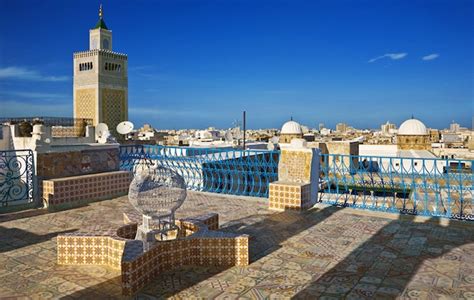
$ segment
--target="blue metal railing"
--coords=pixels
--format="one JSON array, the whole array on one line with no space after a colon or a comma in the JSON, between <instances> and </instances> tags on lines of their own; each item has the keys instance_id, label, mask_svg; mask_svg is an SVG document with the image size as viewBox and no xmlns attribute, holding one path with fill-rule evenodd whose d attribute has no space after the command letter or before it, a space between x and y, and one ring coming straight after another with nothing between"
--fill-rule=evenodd
<instances>
[{"instance_id":1,"label":"blue metal railing","mask_svg":"<svg viewBox=\"0 0 474 300\"><path fill-rule=\"evenodd\" d=\"M473 160L467 160L361 156L321 154L320 179L320 200L327 204L382 211L454 218L474 220L473 185L474 177ZM174 170L183 176L190 190L262 197L268 197L268 187L270 182L278 180L278 171L279 151L247 150L136 145L120 147L121 169L135 171L160 165Z\"/></svg>"},{"instance_id":2,"label":"blue metal railing","mask_svg":"<svg viewBox=\"0 0 474 300\"><path fill-rule=\"evenodd\" d=\"M278 179L278 169L279 151L253 150L242 150L223 148L202 148L138 145L120 146L121 169L136 172L145 168L152 168L157 165L172 169L184 178L188 189L193 190L229 194L262 197L268 197L268 189L269 183Z\"/></svg>"},{"instance_id":3,"label":"blue metal railing","mask_svg":"<svg viewBox=\"0 0 474 300\"><path fill-rule=\"evenodd\" d=\"M0 207L29 204L34 202L34 158L32 150L7 150L5 151L0 151Z\"/></svg>"},{"instance_id":4,"label":"blue metal railing","mask_svg":"<svg viewBox=\"0 0 474 300\"><path fill-rule=\"evenodd\" d=\"M321 154L321 201L328 204L383 211L395 212L473 220L474 218L473 187L474 169L472 160L412 158L361 156Z\"/></svg>"}]
</instances>

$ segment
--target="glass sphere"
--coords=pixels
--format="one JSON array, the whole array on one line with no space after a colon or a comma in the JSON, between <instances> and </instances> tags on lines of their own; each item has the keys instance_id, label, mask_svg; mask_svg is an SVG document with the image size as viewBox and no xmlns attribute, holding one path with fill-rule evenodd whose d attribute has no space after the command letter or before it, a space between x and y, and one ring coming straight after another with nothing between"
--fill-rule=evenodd
<instances>
[{"instance_id":1,"label":"glass sphere","mask_svg":"<svg viewBox=\"0 0 474 300\"><path fill-rule=\"evenodd\" d=\"M158 216L166 214L173 214L183 203L186 197L186 185L184 179L174 171L170 169L162 167L158 167L138 173L134 178L130 186L129 193L129 200L135 209L144 215L151 216Z\"/></svg>"}]
</instances>

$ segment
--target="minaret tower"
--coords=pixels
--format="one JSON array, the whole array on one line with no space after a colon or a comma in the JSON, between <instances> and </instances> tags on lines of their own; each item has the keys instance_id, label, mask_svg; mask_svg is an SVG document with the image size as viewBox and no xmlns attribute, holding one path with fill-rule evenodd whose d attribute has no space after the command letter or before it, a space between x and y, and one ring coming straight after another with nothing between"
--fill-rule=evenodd
<instances>
[{"instance_id":1,"label":"minaret tower","mask_svg":"<svg viewBox=\"0 0 474 300\"><path fill-rule=\"evenodd\" d=\"M89 31L89 41L90 49L86 51L74 53L74 118L88 118L93 120L93 124L103 123L107 124L112 133L115 133L115 129L118 123L128 119L128 79L127 56L128 55L112 51L112 31L108 29L103 18L102 4L99 9L99 19L94 28Z\"/></svg>"}]
</instances>

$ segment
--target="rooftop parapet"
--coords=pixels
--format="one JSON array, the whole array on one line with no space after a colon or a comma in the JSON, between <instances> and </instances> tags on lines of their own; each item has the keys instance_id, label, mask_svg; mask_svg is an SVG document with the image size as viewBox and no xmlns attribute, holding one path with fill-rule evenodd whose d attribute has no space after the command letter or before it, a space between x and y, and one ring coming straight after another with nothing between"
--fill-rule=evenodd
<instances>
[{"instance_id":1,"label":"rooftop parapet","mask_svg":"<svg viewBox=\"0 0 474 300\"><path fill-rule=\"evenodd\" d=\"M73 55L74 59L79 58L89 57L93 56L98 55L105 57L113 58L116 59L127 60L128 58L127 54L115 52L110 50L102 49L95 49L91 50L76 52Z\"/></svg>"}]
</instances>

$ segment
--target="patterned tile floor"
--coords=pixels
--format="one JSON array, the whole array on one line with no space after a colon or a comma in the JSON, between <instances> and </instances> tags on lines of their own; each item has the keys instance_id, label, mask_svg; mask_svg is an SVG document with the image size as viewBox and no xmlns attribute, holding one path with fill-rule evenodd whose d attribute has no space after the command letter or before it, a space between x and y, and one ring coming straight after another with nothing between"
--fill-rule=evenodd
<instances>
[{"instance_id":1,"label":"patterned tile floor","mask_svg":"<svg viewBox=\"0 0 474 300\"><path fill-rule=\"evenodd\" d=\"M164 274L140 292L138 299L173 298L210 298L225 299L242 298L359 299L474 299L474 223L447 222L434 219L402 217L395 215L319 206L305 213L267 211L266 201L254 199L190 192L186 203L177 213L182 217L211 212L219 213L222 230L251 234L251 264L247 267L236 267L225 270L209 267L188 267ZM104 223L122 223L121 211L129 207L126 196L70 210L52 213L36 210L0 215L0 298L15 297L37 299L57 298L68 299L94 299L121 298L119 273L102 266L56 266L55 238L57 234L77 230L82 227Z\"/></svg>"}]
</instances>

